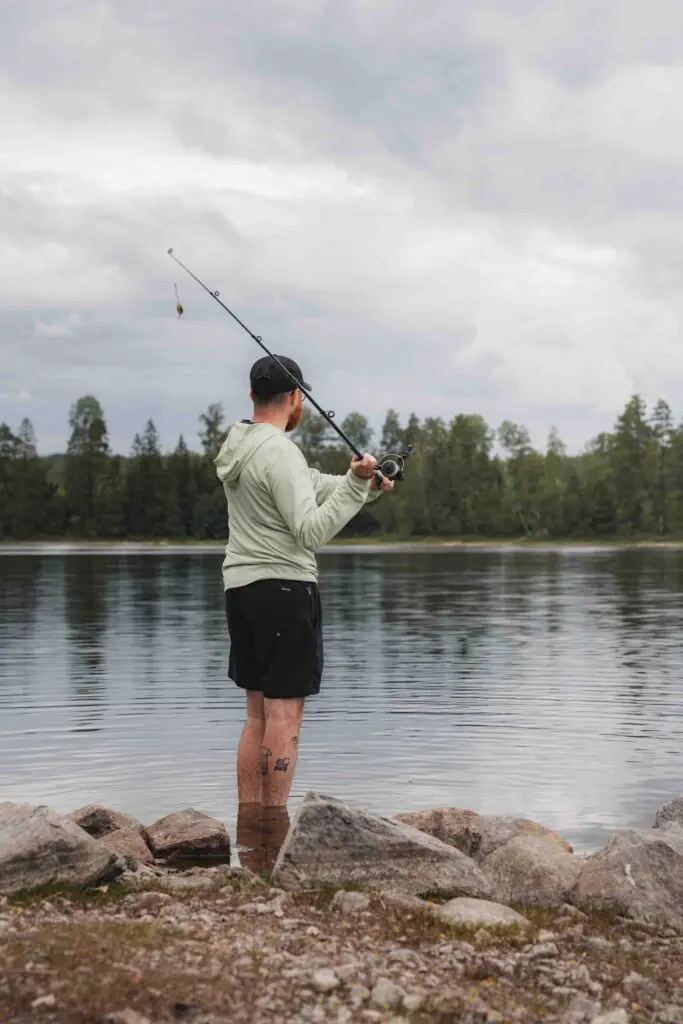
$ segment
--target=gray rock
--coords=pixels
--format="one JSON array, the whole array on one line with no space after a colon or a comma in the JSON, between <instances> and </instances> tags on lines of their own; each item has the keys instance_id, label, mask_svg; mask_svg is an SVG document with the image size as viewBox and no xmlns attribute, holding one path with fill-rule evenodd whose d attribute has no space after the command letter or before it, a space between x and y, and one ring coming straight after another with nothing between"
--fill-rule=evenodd
<instances>
[{"instance_id":1,"label":"gray rock","mask_svg":"<svg viewBox=\"0 0 683 1024\"><path fill-rule=\"evenodd\" d=\"M0 892L10 893L47 884L63 884L84 887L113 880L123 872L125 864L118 856L95 840L73 821L59 815L49 807L3 802L0 806Z\"/></svg>"},{"instance_id":2,"label":"gray rock","mask_svg":"<svg viewBox=\"0 0 683 1024\"><path fill-rule=\"evenodd\" d=\"M461 852L411 827L362 810L330 797L308 792L294 819L273 870L273 878L282 888L293 889L304 885L353 883L379 889L389 889L413 895L435 891L452 896L464 895L487 898L491 895L491 887L479 868Z\"/></svg>"},{"instance_id":3,"label":"gray rock","mask_svg":"<svg viewBox=\"0 0 683 1024\"><path fill-rule=\"evenodd\" d=\"M549 959L553 959L559 957L559 949L555 943L550 942L546 943L540 943L533 946L527 951L525 955L528 960L532 961Z\"/></svg>"},{"instance_id":4,"label":"gray rock","mask_svg":"<svg viewBox=\"0 0 683 1024\"><path fill-rule=\"evenodd\" d=\"M417 897L387 890L382 890L379 894L380 898L385 905L391 907L409 912L415 912L420 913L431 912L434 910L434 906L428 902Z\"/></svg>"},{"instance_id":5,"label":"gray rock","mask_svg":"<svg viewBox=\"0 0 683 1024\"><path fill-rule=\"evenodd\" d=\"M574 904L600 910L611 910L639 922L683 927L683 828L670 823L656 829L648 830L625 830L615 834L604 848L586 859L571 898Z\"/></svg>"},{"instance_id":6,"label":"gray rock","mask_svg":"<svg viewBox=\"0 0 683 1024\"><path fill-rule=\"evenodd\" d=\"M561 847L554 834L546 835L519 835L500 845L481 862L482 869L490 881L497 899L504 903L512 903L524 907L556 907L564 903L577 881L581 871L582 861Z\"/></svg>"},{"instance_id":7,"label":"gray rock","mask_svg":"<svg viewBox=\"0 0 683 1024\"><path fill-rule=\"evenodd\" d=\"M458 808L440 808L430 810L399 814L394 819L419 829L458 849L480 863L500 846L519 836L529 836L542 837L562 850L571 854L573 848L558 834L531 820L509 816L492 816L480 815L470 810Z\"/></svg>"},{"instance_id":8,"label":"gray rock","mask_svg":"<svg viewBox=\"0 0 683 1024\"><path fill-rule=\"evenodd\" d=\"M393 1010L397 1009L402 1005L405 994L403 989L388 979L380 978L374 986L371 993L371 1000L374 1005L382 1009L389 1010Z\"/></svg>"},{"instance_id":9,"label":"gray rock","mask_svg":"<svg viewBox=\"0 0 683 1024\"><path fill-rule=\"evenodd\" d=\"M591 936L585 939L585 947L593 952L604 952L608 950L612 947L612 942L601 936Z\"/></svg>"},{"instance_id":10,"label":"gray rock","mask_svg":"<svg viewBox=\"0 0 683 1024\"><path fill-rule=\"evenodd\" d=\"M452 924L493 927L491 926L526 927L530 924L527 919L512 909L499 903L460 896L434 909L439 918Z\"/></svg>"},{"instance_id":11,"label":"gray rock","mask_svg":"<svg viewBox=\"0 0 683 1024\"><path fill-rule=\"evenodd\" d=\"M118 830L131 830L139 834L142 839L148 844L148 833L144 825L131 815L121 812L115 811L98 804L90 804L70 813L67 817L78 825L94 838L100 839Z\"/></svg>"},{"instance_id":12,"label":"gray rock","mask_svg":"<svg viewBox=\"0 0 683 1024\"><path fill-rule=\"evenodd\" d=\"M361 892L339 890L335 895L332 901L332 906L344 915L348 915L361 912L367 909L370 905L370 900L368 896Z\"/></svg>"},{"instance_id":13,"label":"gray rock","mask_svg":"<svg viewBox=\"0 0 683 1024\"><path fill-rule=\"evenodd\" d=\"M57 1003L57 999L53 993L51 993L35 998L31 1003L31 1009L50 1009L55 1007Z\"/></svg>"},{"instance_id":14,"label":"gray rock","mask_svg":"<svg viewBox=\"0 0 683 1024\"><path fill-rule=\"evenodd\" d=\"M605 1013L595 1018L592 1024L630 1024L631 1017L624 1008L619 1008Z\"/></svg>"},{"instance_id":15,"label":"gray rock","mask_svg":"<svg viewBox=\"0 0 683 1024\"><path fill-rule=\"evenodd\" d=\"M330 969L319 969L314 972L311 979L311 982L315 990L321 993L326 993L331 991L338 987L340 982L334 971Z\"/></svg>"},{"instance_id":16,"label":"gray rock","mask_svg":"<svg viewBox=\"0 0 683 1024\"><path fill-rule=\"evenodd\" d=\"M165 816L153 823L148 830L151 849L155 856L169 864L184 864L198 861L215 863L219 862L230 863L230 839L225 825L213 817L200 811L191 808Z\"/></svg>"},{"instance_id":17,"label":"gray rock","mask_svg":"<svg viewBox=\"0 0 683 1024\"><path fill-rule=\"evenodd\" d=\"M121 1011L110 1013L105 1018L105 1024L150 1024L149 1018L132 1009L128 1008Z\"/></svg>"},{"instance_id":18,"label":"gray rock","mask_svg":"<svg viewBox=\"0 0 683 1024\"><path fill-rule=\"evenodd\" d=\"M663 828L672 823L683 826L683 795L676 798L660 807L656 814L653 828Z\"/></svg>"},{"instance_id":19,"label":"gray rock","mask_svg":"<svg viewBox=\"0 0 683 1024\"><path fill-rule=\"evenodd\" d=\"M125 859L127 864L131 870L137 870L140 863L150 865L154 863L154 856L141 835L137 830L130 828L121 828L108 833L100 840L102 844Z\"/></svg>"},{"instance_id":20,"label":"gray rock","mask_svg":"<svg viewBox=\"0 0 683 1024\"><path fill-rule=\"evenodd\" d=\"M565 1014L562 1018L562 1024L588 1024L593 1021L599 1015L601 1008L601 1004L583 995L578 995L573 998L570 1003Z\"/></svg>"}]
</instances>

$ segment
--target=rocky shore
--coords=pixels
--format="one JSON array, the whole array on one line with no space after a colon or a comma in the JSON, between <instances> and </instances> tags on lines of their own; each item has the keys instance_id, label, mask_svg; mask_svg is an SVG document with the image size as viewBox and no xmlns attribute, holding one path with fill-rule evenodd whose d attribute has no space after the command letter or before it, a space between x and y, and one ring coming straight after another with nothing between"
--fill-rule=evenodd
<instances>
[{"instance_id":1,"label":"rocky shore","mask_svg":"<svg viewBox=\"0 0 683 1024\"><path fill-rule=\"evenodd\" d=\"M526 819L488 817L455 807L384 818L332 798L313 793L306 797L275 851L240 850L240 867L235 864L230 836L222 823L192 808L145 825L123 813L92 805L64 817L45 807L0 802L0 1020L15 1024L38 1020L59 1024L154 1024L185 1020L200 1024L236 1022L461 1022L552 1021L562 1024L683 1023L683 797L660 809L651 829L619 831L599 852L580 858L558 834Z\"/></svg>"}]
</instances>

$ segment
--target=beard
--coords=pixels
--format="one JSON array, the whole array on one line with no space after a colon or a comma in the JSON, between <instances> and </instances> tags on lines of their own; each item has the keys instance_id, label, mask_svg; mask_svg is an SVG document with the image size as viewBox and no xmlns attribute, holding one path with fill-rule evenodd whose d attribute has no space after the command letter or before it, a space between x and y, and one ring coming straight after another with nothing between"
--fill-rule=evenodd
<instances>
[{"instance_id":1,"label":"beard","mask_svg":"<svg viewBox=\"0 0 683 1024\"><path fill-rule=\"evenodd\" d=\"M303 403L299 403L297 407L290 415L285 428L285 432L292 432L297 429L301 421L303 414Z\"/></svg>"}]
</instances>

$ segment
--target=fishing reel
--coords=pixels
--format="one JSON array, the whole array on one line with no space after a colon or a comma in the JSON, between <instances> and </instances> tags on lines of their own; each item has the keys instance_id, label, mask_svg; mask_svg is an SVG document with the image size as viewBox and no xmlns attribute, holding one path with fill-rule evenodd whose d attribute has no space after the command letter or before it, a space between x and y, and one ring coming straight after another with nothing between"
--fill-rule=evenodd
<instances>
[{"instance_id":1,"label":"fishing reel","mask_svg":"<svg viewBox=\"0 0 683 1024\"><path fill-rule=\"evenodd\" d=\"M401 481L404 479L405 461L414 450L415 446L410 443L402 453L392 453L385 456L378 460L378 466L382 473L387 479L395 481Z\"/></svg>"}]
</instances>

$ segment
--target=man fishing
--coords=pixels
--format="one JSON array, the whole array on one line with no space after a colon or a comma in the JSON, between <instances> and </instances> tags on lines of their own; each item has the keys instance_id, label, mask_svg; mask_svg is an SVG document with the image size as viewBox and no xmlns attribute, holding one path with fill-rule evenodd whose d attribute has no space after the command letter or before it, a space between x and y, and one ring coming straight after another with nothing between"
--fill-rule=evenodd
<instances>
[{"instance_id":1,"label":"man fishing","mask_svg":"<svg viewBox=\"0 0 683 1024\"><path fill-rule=\"evenodd\" d=\"M327 475L309 467L299 447L288 437L301 423L305 393L311 390L295 360L267 355L253 365L250 376L253 416L231 426L214 464L228 503L229 537L222 569L230 643L229 676L247 696L247 715L237 754L237 781L241 818L253 817L254 808L286 808L295 769L305 700L319 693L323 668L322 616L315 551L332 539L360 510L369 499L393 488L393 482L378 472L376 460L370 455L353 459L346 475Z\"/></svg>"}]
</instances>

